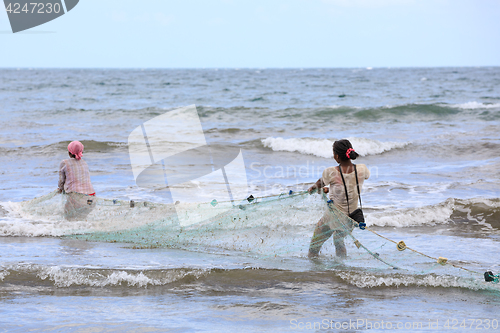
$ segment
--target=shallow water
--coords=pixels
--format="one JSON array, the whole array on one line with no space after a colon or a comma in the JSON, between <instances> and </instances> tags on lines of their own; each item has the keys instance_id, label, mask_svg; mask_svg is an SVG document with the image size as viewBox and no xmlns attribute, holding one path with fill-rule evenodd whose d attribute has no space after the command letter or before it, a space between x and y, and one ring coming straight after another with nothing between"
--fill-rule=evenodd
<instances>
[{"instance_id":1,"label":"shallow water","mask_svg":"<svg viewBox=\"0 0 500 333\"><path fill-rule=\"evenodd\" d=\"M42 331L68 332L261 331L328 330L353 331L402 329L423 332L452 330L499 329L500 285L485 282L481 274L488 269L499 274L500 232L500 68L359 69L253 70L0 70L0 185L0 303L0 327L9 332ZM357 162L367 164L372 174L364 185L363 200L368 226L374 231L432 257L443 257L476 273L427 263L420 265L421 256L399 253L390 242L380 247L375 235L356 229L353 233L362 243L402 269L398 271L378 262L347 240L348 258L344 261L336 259L331 241L326 243L318 261L306 259L308 243L317 219L318 200L310 198L295 202L290 213L234 228L174 241L157 233L139 241L132 230L119 234L101 234L103 227L118 228L121 222L117 217L101 228L48 219L49 205L44 216L27 216L17 203L48 194L56 188L58 163L66 157L67 142L80 139L85 145L84 157L90 167L93 184L99 198L167 204L172 200L169 190L140 188L135 185L126 142L131 131L146 121L180 106L196 104L206 139L215 150L230 145L243 150L250 191L256 197L302 190L317 179L325 167L334 165L330 147L335 139L349 138L361 156ZM129 210L123 225L148 224L143 215ZM208 203L221 188L219 183L201 192ZM145 248L154 239L169 239L162 245Z\"/></svg>"}]
</instances>

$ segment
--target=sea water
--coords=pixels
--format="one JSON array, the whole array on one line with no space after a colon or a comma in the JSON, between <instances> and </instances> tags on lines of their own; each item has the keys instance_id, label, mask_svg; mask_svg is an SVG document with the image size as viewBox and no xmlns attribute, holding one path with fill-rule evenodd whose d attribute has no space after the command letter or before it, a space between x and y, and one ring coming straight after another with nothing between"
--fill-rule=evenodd
<instances>
[{"instance_id":1,"label":"sea water","mask_svg":"<svg viewBox=\"0 0 500 333\"><path fill-rule=\"evenodd\" d=\"M0 69L0 328L7 332L46 331L60 332L269 331L373 331L400 330L423 332L452 330L499 329L500 285L481 281L483 271L500 272L500 67L471 68L235 69L159 70ZM75 139L85 143L84 153L98 197L123 201L131 200L167 204L173 200L165 189L140 188L135 184L126 143L131 132L145 122L177 108L195 103L205 135L215 150L220 142L243 151L250 193L257 197L304 190L319 178L324 168L335 165L332 154L332 142L347 137L361 156L356 162L368 165L372 175L364 184L362 198L368 226L374 231L433 257L445 257L458 265L471 268L478 273L469 279L440 271L438 266L427 273L407 274L357 267L358 249L348 243L348 262L335 258L333 245L327 242L318 260L307 260L308 242L317 221L317 206L310 204L310 216L297 221L292 215L266 221L260 230L263 243L292 246L295 250L275 255L271 246L257 251L230 248L239 241L219 235L207 237L203 247L165 246L146 248L129 243L81 240L69 223L22 216L20 203L50 193L57 187L59 162L67 157L66 145ZM360 239L370 239L358 229L353 232ZM210 191L204 191L206 202L211 202Z\"/></svg>"}]
</instances>

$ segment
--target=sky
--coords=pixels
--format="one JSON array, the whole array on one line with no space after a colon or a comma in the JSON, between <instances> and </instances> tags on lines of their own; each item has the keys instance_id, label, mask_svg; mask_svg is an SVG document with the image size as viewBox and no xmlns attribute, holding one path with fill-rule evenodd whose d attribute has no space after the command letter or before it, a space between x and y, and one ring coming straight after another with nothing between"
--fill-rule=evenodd
<instances>
[{"instance_id":1,"label":"sky","mask_svg":"<svg viewBox=\"0 0 500 333\"><path fill-rule=\"evenodd\" d=\"M13 34L4 7L0 7L0 67L45 68L223 68L398 67L471 66L500 66L500 0L135 0L81 0L75 8L57 19L26 31Z\"/></svg>"}]
</instances>

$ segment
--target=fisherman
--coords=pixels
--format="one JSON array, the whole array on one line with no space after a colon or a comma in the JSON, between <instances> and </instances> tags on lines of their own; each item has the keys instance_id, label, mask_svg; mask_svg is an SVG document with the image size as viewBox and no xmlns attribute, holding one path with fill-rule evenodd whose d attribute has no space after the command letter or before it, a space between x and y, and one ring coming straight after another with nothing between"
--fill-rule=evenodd
<instances>
[{"instance_id":1,"label":"fisherman","mask_svg":"<svg viewBox=\"0 0 500 333\"><path fill-rule=\"evenodd\" d=\"M358 182L360 192L365 179L368 179L370 175L368 168L363 164L356 165L356 173L354 165L351 161L356 159L359 155L354 150L349 140L343 139L334 142L333 149L334 159L340 165L335 167L330 167L324 170L322 177L313 186L308 189L310 194L314 191L328 193L330 198L337 209L348 215L357 209L359 196L357 186ZM344 227L337 221L328 209L316 225L311 241L308 256L311 258L317 257L324 242L333 234L336 253L337 257L346 257L346 250L344 242L344 238L347 234ZM354 226L351 223L346 226L351 232ZM342 178L343 177L345 181L345 186Z\"/></svg>"},{"instance_id":2,"label":"fisherman","mask_svg":"<svg viewBox=\"0 0 500 333\"><path fill-rule=\"evenodd\" d=\"M59 168L59 176L58 191L59 193L64 192L68 195L65 207L65 216L68 218L80 218L87 215L90 211L92 206L92 200L88 199L88 196L95 196L95 192L90 180L90 175L88 165L82 158L84 146L80 141L73 141L68 146L68 153L70 158L62 161Z\"/></svg>"}]
</instances>

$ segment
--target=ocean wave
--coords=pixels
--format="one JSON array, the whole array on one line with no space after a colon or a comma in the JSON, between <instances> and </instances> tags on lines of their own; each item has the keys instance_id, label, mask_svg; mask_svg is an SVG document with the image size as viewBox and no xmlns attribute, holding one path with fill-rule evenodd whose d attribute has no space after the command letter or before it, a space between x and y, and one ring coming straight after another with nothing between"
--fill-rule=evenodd
<instances>
[{"instance_id":1,"label":"ocean wave","mask_svg":"<svg viewBox=\"0 0 500 333\"><path fill-rule=\"evenodd\" d=\"M456 108L466 110L487 109L492 109L499 108L500 110L500 103L482 103L474 101L469 102L460 104L450 104L452 105L442 104L446 107Z\"/></svg>"},{"instance_id":2,"label":"ocean wave","mask_svg":"<svg viewBox=\"0 0 500 333\"><path fill-rule=\"evenodd\" d=\"M408 287L433 287L456 288L460 288L476 290L500 290L499 286L489 283L484 282L484 280L454 276L429 274L425 275L402 275L400 274L392 276L388 275L364 274L360 274L357 272L342 272L337 275L343 280L350 284L354 285L360 288L393 287L399 287L403 286Z\"/></svg>"},{"instance_id":3,"label":"ocean wave","mask_svg":"<svg viewBox=\"0 0 500 333\"><path fill-rule=\"evenodd\" d=\"M387 105L379 107L374 107L364 108L353 113L355 117L363 121L378 121L382 120L387 121L399 121L402 119L409 121L435 121L441 119L446 119L453 115L455 117L463 112L462 111L439 104L426 104L406 103L408 104L392 105Z\"/></svg>"},{"instance_id":4,"label":"ocean wave","mask_svg":"<svg viewBox=\"0 0 500 333\"><path fill-rule=\"evenodd\" d=\"M301 154L312 155L327 158L333 158L332 145L333 147L334 140L324 139L300 138L292 138L286 139L279 137L270 137L261 140L264 147L272 149L274 151L280 151L297 152ZM351 137L353 138L348 138L358 154L362 156L382 154L393 149L402 148L410 144L410 142L384 142L372 139Z\"/></svg>"},{"instance_id":5,"label":"ocean wave","mask_svg":"<svg viewBox=\"0 0 500 333\"><path fill-rule=\"evenodd\" d=\"M0 219L0 236L15 236L38 237L50 236L51 237L58 237L66 235L69 233L75 233L79 231L84 231L92 228L92 224L84 221L76 221L56 220L44 217L45 216L35 216L31 214L28 214L23 211L22 203L10 202L1 202L0 208L5 211L5 217ZM60 208L54 205L48 205L47 210L55 210Z\"/></svg>"},{"instance_id":6,"label":"ocean wave","mask_svg":"<svg viewBox=\"0 0 500 333\"><path fill-rule=\"evenodd\" d=\"M141 271L114 269L95 269L54 266L45 266L29 264L19 264L4 268L0 273L0 281L13 283L20 279L23 282L27 281L40 284L47 281L59 288L66 288L76 286L103 287L117 286L145 288L149 286L161 286L184 280L187 282L197 279L210 273L211 269L181 268Z\"/></svg>"},{"instance_id":7,"label":"ocean wave","mask_svg":"<svg viewBox=\"0 0 500 333\"><path fill-rule=\"evenodd\" d=\"M374 213L369 214L367 220L370 225L385 227L405 227L431 225L454 223L466 223L470 222L478 224L487 229L495 228L500 230L500 199L488 199L484 198L462 199L450 198L441 203L433 205L414 208L409 208L398 210L392 212Z\"/></svg>"},{"instance_id":8,"label":"ocean wave","mask_svg":"<svg viewBox=\"0 0 500 333\"><path fill-rule=\"evenodd\" d=\"M59 142L51 143L44 145L27 146L13 147L0 147L0 152L5 153L24 153L29 152L30 155L45 154L63 151L63 152L67 150L67 146L72 141L61 141ZM80 140L84 146L84 153L91 152L101 152L124 151L128 148L128 144L124 142L101 141L87 140Z\"/></svg>"},{"instance_id":9,"label":"ocean wave","mask_svg":"<svg viewBox=\"0 0 500 333\"><path fill-rule=\"evenodd\" d=\"M428 287L459 288L474 290L500 290L500 285L485 282L481 274L469 273L458 276L454 275L420 274L416 275L396 273L390 274L370 272L359 270L349 270L341 269L332 271L328 269L317 271L296 271L250 267L234 269L212 268L195 268L185 267L165 269L155 269L137 270L75 267L48 266L29 264L15 264L3 268L0 272L0 281L14 285L21 285L25 284L59 288L86 287L103 288L103 287L144 289L175 284L175 288L185 288L192 289L194 282L204 290L210 290L214 288L219 291L223 288L228 291L243 285L254 285L259 281L268 285L270 277L273 281L273 286L289 286L297 281L306 281L310 284L319 283L325 285L325 277L329 284L339 287L343 285L353 285L360 288Z\"/></svg>"},{"instance_id":10,"label":"ocean wave","mask_svg":"<svg viewBox=\"0 0 500 333\"><path fill-rule=\"evenodd\" d=\"M422 104L413 103L373 106L351 105L346 105L336 104L328 106L318 107L300 107L274 108L262 106L258 107L239 106L225 107L197 106L198 112L202 118L214 115L220 116L225 114L232 117L236 116L240 118L253 118L256 116L260 117L286 119L300 119L313 120L316 122L320 120L331 121L346 123L363 121L365 122L391 121L404 119L410 121L433 121L461 114L468 115L464 112L465 108L441 103ZM490 110L490 104L485 104Z\"/></svg>"}]
</instances>

